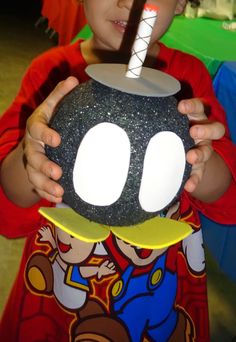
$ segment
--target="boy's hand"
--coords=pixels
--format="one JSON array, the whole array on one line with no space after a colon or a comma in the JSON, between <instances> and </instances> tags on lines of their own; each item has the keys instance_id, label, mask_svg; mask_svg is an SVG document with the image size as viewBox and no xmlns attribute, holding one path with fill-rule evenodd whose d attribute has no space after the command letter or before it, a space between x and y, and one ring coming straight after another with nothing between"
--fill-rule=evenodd
<instances>
[{"instance_id":1,"label":"boy's hand","mask_svg":"<svg viewBox=\"0 0 236 342\"><path fill-rule=\"evenodd\" d=\"M206 164L209 160L214 152L211 143L212 140L216 140L222 138L225 132L224 125L218 122L209 121L205 113L204 107L204 103L198 98L193 99L180 101L178 105L178 109L182 114L186 114L190 120L191 126L190 131L190 135L194 140L196 144L194 148L188 151L187 156L187 160L192 166L192 171L190 177L187 181L184 187L186 191L191 193L194 192L201 181L205 170Z\"/></svg>"},{"instance_id":2,"label":"boy's hand","mask_svg":"<svg viewBox=\"0 0 236 342\"><path fill-rule=\"evenodd\" d=\"M25 164L29 179L39 196L52 202L58 203L62 201L63 189L56 181L61 177L62 171L59 166L48 159L45 154L45 144L46 144L52 147L57 147L60 143L61 139L59 134L47 126L52 116L54 109L61 99L78 84L78 80L73 77L69 77L64 81L60 82L52 92L38 108L32 114L27 121L26 127L26 131L24 139L24 150Z\"/></svg>"}]
</instances>

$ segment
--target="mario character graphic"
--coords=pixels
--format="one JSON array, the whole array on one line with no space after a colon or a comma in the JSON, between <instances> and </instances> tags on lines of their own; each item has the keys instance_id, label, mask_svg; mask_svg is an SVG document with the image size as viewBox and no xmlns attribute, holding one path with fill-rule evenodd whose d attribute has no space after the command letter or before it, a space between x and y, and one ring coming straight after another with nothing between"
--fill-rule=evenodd
<instances>
[{"instance_id":1,"label":"mario character graphic","mask_svg":"<svg viewBox=\"0 0 236 342\"><path fill-rule=\"evenodd\" d=\"M132 341L140 341L146 336L150 342L159 340L172 342L177 341L194 341L194 330L190 319L187 314L175 306L177 290L177 277L176 270L169 268L167 262L169 247L153 250L141 248L127 243L117 237L113 237L113 243L129 263L125 268L121 277L113 287L112 291L113 301L113 308L117 316L125 323L128 328ZM179 219L179 201L165 212L165 216L177 219ZM189 240L185 244L185 248L191 256L190 248L187 248L191 240L188 236Z\"/></svg>"},{"instance_id":2,"label":"mario character graphic","mask_svg":"<svg viewBox=\"0 0 236 342\"><path fill-rule=\"evenodd\" d=\"M105 243L106 247L117 262L116 268L120 270L120 276L113 285L111 291L111 315L124 324L128 331L130 341L165 341L174 342L176 341L191 342L195 341L195 334L194 325L188 313L181 309L181 307L175 305L176 301L178 283L176 269L172 266L168 265L168 258L171 247L159 249L146 249L132 245L113 235L108 238ZM204 257L196 262L194 256L195 252L193 246L196 239L201 239L201 233L197 231L182 242L179 247L185 255L187 259L189 270L199 276L204 272L205 266ZM179 203L177 203L169 209L166 216L177 217L179 214ZM89 317L83 321L82 325L93 327L92 320ZM92 318L93 320L103 316L99 315ZM78 324L77 331L81 329L80 323Z\"/></svg>"},{"instance_id":3,"label":"mario character graphic","mask_svg":"<svg viewBox=\"0 0 236 342\"><path fill-rule=\"evenodd\" d=\"M151 250L140 248L129 244L118 238L113 236L113 243L129 262L121 277L114 285L112 290L113 302L113 309L118 318L122 320L128 328L132 341L140 341L145 337L152 341L195 341L194 327L191 319L188 314L175 305L177 293L177 274L175 270L168 266L167 258L171 248L167 248ZM203 248L201 258L199 258L199 250L196 252L196 242L200 242L203 247L202 233L196 229L191 235L186 238L180 243L180 247L187 263L188 270L197 277L203 275L205 270L205 261ZM176 217L179 215L179 202L168 210L166 217Z\"/></svg>"},{"instance_id":4,"label":"mario character graphic","mask_svg":"<svg viewBox=\"0 0 236 342\"><path fill-rule=\"evenodd\" d=\"M166 269L167 248L156 250L148 250L136 247L126 243L116 237L115 242L119 249L130 262L129 266L125 270L121 278L117 281L112 290L114 310L117 316L127 325L132 341L141 341L143 336L147 335L151 341L158 341L161 336L161 341L186 341L185 332L191 333L191 327L190 323L181 311L177 310L174 305L176 297L177 287L177 274Z\"/></svg>"}]
</instances>

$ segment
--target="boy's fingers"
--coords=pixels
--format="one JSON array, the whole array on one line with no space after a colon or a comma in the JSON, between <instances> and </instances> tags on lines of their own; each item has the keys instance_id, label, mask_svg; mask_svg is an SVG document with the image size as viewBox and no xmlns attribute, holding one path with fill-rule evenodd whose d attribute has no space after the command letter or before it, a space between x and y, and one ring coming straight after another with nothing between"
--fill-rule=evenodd
<instances>
[{"instance_id":1,"label":"boy's fingers","mask_svg":"<svg viewBox=\"0 0 236 342\"><path fill-rule=\"evenodd\" d=\"M199 163L203 163L209 160L213 152L213 150L210 144L205 144L201 145L198 145L197 148L193 148L192 150L189 150L186 157L189 164L190 163L192 165Z\"/></svg>"},{"instance_id":2,"label":"boy's fingers","mask_svg":"<svg viewBox=\"0 0 236 342\"><path fill-rule=\"evenodd\" d=\"M52 203L61 203L62 201L62 197L56 197L44 191L40 190L35 189L37 190L36 191L41 198L43 198Z\"/></svg>"},{"instance_id":3,"label":"boy's fingers","mask_svg":"<svg viewBox=\"0 0 236 342\"><path fill-rule=\"evenodd\" d=\"M201 125L197 124L193 125L190 129L190 133L191 137L195 140L216 140L220 139L224 136L225 132L225 128L224 125L219 122L207 122L209 123L199 124Z\"/></svg>"},{"instance_id":4,"label":"boy's fingers","mask_svg":"<svg viewBox=\"0 0 236 342\"><path fill-rule=\"evenodd\" d=\"M190 193L194 191L196 188L199 182L199 178L197 174L194 174L190 176L190 177L185 184L184 189L188 192Z\"/></svg>"},{"instance_id":5,"label":"boy's fingers","mask_svg":"<svg viewBox=\"0 0 236 342\"><path fill-rule=\"evenodd\" d=\"M45 144L50 146L52 147L56 147L60 144L61 140L60 134L46 125L49 124L45 122L43 123L38 122L38 118L36 123L35 121L32 125L31 124L28 128L28 133L31 139L32 139L40 143L44 146Z\"/></svg>"},{"instance_id":6,"label":"boy's fingers","mask_svg":"<svg viewBox=\"0 0 236 342\"><path fill-rule=\"evenodd\" d=\"M38 140L50 146L55 147L60 144L60 135L56 132L47 126L53 114L54 109L61 99L74 88L78 84L78 80L74 77L69 77L64 81L60 82L50 94L34 112L32 116L27 120L27 131L29 135L32 139Z\"/></svg>"},{"instance_id":7,"label":"boy's fingers","mask_svg":"<svg viewBox=\"0 0 236 342\"><path fill-rule=\"evenodd\" d=\"M184 187L186 191L191 192L195 191L195 190L200 182L201 182L205 168L205 163L203 162L198 162L192 166L192 169L191 174ZM203 158L204 158L203 154L202 157Z\"/></svg>"},{"instance_id":8,"label":"boy's fingers","mask_svg":"<svg viewBox=\"0 0 236 342\"><path fill-rule=\"evenodd\" d=\"M192 98L194 99L185 100L181 100L178 105L178 110L183 114L187 114L190 120L203 120L207 119L207 117L205 113L205 109L204 106L203 101L197 98Z\"/></svg>"},{"instance_id":9,"label":"boy's fingers","mask_svg":"<svg viewBox=\"0 0 236 342\"><path fill-rule=\"evenodd\" d=\"M30 166L28 166L29 176L29 180L34 186L35 191L42 197L43 197L49 200L49 198L54 200L52 201L54 202L60 202L62 198L64 191L62 187L57 183L40 173L35 170Z\"/></svg>"},{"instance_id":10,"label":"boy's fingers","mask_svg":"<svg viewBox=\"0 0 236 342\"><path fill-rule=\"evenodd\" d=\"M58 84L41 105L45 104L46 106L44 109L44 115L46 115L48 119L48 121L50 120L52 111L54 110L59 101L77 85L78 85L78 80L74 77L70 76L65 80L58 83Z\"/></svg>"},{"instance_id":11,"label":"boy's fingers","mask_svg":"<svg viewBox=\"0 0 236 342\"><path fill-rule=\"evenodd\" d=\"M62 171L60 167L59 166L48 159L43 152L37 152L30 154L27 156L27 160L30 167L41 172L42 173L46 176L55 180L58 180L62 175Z\"/></svg>"}]
</instances>

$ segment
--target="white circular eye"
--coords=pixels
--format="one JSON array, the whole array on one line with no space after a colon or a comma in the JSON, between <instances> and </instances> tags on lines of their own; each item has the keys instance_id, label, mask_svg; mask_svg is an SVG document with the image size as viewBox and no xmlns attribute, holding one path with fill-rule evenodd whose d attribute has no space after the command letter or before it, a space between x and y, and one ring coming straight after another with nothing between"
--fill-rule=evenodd
<instances>
[{"instance_id":1,"label":"white circular eye","mask_svg":"<svg viewBox=\"0 0 236 342\"><path fill-rule=\"evenodd\" d=\"M181 186L183 178L186 163L185 152L182 140L173 132L166 131L160 132L153 136L149 143L145 154L142 178L139 195L139 201L142 208L148 212L154 212L159 211L166 207L174 198Z\"/></svg>"},{"instance_id":2,"label":"white circular eye","mask_svg":"<svg viewBox=\"0 0 236 342\"><path fill-rule=\"evenodd\" d=\"M123 129L116 125L111 123L102 123L95 126L88 131L84 137L79 147L76 158L73 173L73 182L75 191L81 199L90 204L100 206L105 206L110 205L119 199L124 187L127 178L130 161L130 155L131 151L130 142L127 134Z\"/></svg>"}]
</instances>

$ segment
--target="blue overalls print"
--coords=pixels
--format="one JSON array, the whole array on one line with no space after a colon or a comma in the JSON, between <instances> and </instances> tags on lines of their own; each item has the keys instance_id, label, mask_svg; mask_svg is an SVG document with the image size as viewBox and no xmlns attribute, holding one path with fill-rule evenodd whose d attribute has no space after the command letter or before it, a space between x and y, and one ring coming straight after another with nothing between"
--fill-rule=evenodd
<instances>
[{"instance_id":1,"label":"blue overalls print","mask_svg":"<svg viewBox=\"0 0 236 342\"><path fill-rule=\"evenodd\" d=\"M122 276L115 284L112 289L113 301L113 308L117 317L118 317L124 322L128 329L133 342L137 342L141 341L144 334L148 334L154 341L166 342L174 330L177 322L177 313L174 306L175 302L177 287L177 277L176 273L172 273L166 269L165 265L166 259L166 253L158 258L152 269L149 273L143 274L136 276L132 276L135 267L131 265L127 267Z\"/></svg>"}]
</instances>

